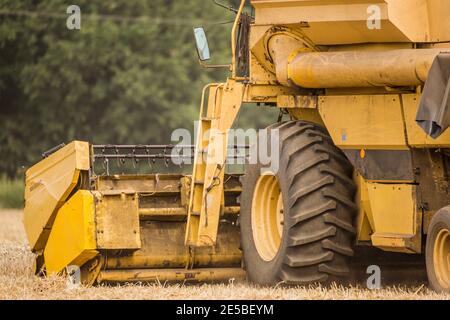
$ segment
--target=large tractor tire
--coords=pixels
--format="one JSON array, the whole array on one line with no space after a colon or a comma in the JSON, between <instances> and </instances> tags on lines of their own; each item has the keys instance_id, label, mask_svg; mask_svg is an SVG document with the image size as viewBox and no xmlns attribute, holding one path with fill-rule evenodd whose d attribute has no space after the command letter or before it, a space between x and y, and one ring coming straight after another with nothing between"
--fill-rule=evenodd
<instances>
[{"instance_id":1,"label":"large tractor tire","mask_svg":"<svg viewBox=\"0 0 450 320\"><path fill-rule=\"evenodd\" d=\"M348 262L353 255L352 245L355 231L353 221L357 207L353 201L355 187L352 177L353 168L341 151L335 146L326 130L318 125L303 121L291 121L270 126L268 132L278 128L280 143L279 150L279 168L277 172L262 174L261 169L268 167L260 163L247 165L245 174L242 180L243 186L241 197L241 241L245 266L249 280L260 285L271 285L282 283L297 285L305 285L316 283L342 282L349 274Z\"/></svg>"},{"instance_id":2,"label":"large tractor tire","mask_svg":"<svg viewBox=\"0 0 450 320\"><path fill-rule=\"evenodd\" d=\"M426 264L429 283L431 288L438 292L445 292L450 293L450 206L447 206L436 213L432 219L428 231L426 246Z\"/></svg>"}]
</instances>

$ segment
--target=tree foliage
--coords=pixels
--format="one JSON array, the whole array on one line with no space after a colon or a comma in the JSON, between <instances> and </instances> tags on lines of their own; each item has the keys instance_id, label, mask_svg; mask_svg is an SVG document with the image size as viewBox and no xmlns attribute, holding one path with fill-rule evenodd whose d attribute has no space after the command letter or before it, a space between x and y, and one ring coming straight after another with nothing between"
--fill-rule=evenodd
<instances>
[{"instance_id":1,"label":"tree foliage","mask_svg":"<svg viewBox=\"0 0 450 320\"><path fill-rule=\"evenodd\" d=\"M226 75L223 71L202 69L198 64L192 33L192 27L203 24L208 34L215 63L221 63L229 61L229 40L230 22L235 15L214 5L211 1L189 0L107 0L80 0L76 2L81 9L81 30L69 30L66 26L68 2L60 0L0 0L0 141L1 156L0 171L11 176L17 175L19 166L28 166L39 159L41 152L58 144L76 139L89 141L93 143L123 143L136 144L167 143L172 130L179 127L193 128L192 120L196 119L202 86L209 82L224 79Z\"/></svg>"}]
</instances>

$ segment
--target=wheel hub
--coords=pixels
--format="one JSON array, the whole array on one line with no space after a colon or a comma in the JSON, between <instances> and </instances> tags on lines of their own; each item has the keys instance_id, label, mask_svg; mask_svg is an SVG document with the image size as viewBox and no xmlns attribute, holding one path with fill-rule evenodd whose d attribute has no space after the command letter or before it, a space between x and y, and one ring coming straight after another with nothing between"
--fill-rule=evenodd
<instances>
[{"instance_id":1,"label":"wheel hub","mask_svg":"<svg viewBox=\"0 0 450 320\"><path fill-rule=\"evenodd\" d=\"M434 247L434 263L436 276L439 283L443 288L450 289L450 231L446 229L441 229L437 235Z\"/></svg>"},{"instance_id":2,"label":"wheel hub","mask_svg":"<svg viewBox=\"0 0 450 320\"><path fill-rule=\"evenodd\" d=\"M260 257L266 261L270 261L274 259L280 248L283 231L284 217L284 212L282 195L277 177L272 174L267 174L260 177L257 182L253 197L251 214L252 216L252 229L255 246Z\"/></svg>"}]
</instances>

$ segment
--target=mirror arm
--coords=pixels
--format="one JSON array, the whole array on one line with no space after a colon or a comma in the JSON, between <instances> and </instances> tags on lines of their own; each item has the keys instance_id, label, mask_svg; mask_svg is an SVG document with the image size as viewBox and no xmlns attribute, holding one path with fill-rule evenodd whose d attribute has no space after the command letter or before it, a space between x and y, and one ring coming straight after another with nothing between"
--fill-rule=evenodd
<instances>
[{"instance_id":1,"label":"mirror arm","mask_svg":"<svg viewBox=\"0 0 450 320\"><path fill-rule=\"evenodd\" d=\"M204 62L199 59L198 60L200 65L204 68L210 69L217 68L229 68L227 69L231 70L231 64L208 64Z\"/></svg>"}]
</instances>

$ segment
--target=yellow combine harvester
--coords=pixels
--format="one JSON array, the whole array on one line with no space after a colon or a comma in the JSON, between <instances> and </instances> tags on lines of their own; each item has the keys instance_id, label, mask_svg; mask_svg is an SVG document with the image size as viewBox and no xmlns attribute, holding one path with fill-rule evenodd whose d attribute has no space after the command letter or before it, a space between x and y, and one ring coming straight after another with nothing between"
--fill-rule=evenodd
<instances>
[{"instance_id":1,"label":"yellow combine harvester","mask_svg":"<svg viewBox=\"0 0 450 320\"><path fill-rule=\"evenodd\" d=\"M172 146L96 146L77 141L55 151L26 172L25 225L31 248L36 254L36 272L61 273L78 266L84 283L167 280L221 280L245 276L258 284L305 284L345 280L351 273L350 261L357 247L374 247L386 251L425 256L430 286L439 291L450 291L450 202L449 187L450 163L450 71L450 0L251 0L255 17L245 13L245 0L236 10L237 16L231 34L232 59L229 78L223 83L206 85L203 93L192 175L134 175L96 174L95 165L112 160L170 158L165 149ZM242 104L271 105L290 115L291 120L273 124L265 133L277 136L276 170L268 171L262 161L249 162L242 177L225 173L227 137ZM199 59L205 66L210 54L203 28L195 28Z\"/></svg>"}]
</instances>

